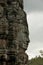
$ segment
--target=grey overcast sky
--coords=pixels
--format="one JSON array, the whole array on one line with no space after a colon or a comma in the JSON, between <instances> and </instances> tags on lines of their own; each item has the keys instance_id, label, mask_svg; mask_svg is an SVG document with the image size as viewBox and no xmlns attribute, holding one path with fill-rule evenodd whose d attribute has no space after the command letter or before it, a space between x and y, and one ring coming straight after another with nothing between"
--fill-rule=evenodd
<instances>
[{"instance_id":1,"label":"grey overcast sky","mask_svg":"<svg viewBox=\"0 0 43 65\"><path fill-rule=\"evenodd\" d=\"M30 43L28 47L27 51L26 51L29 56L30 60L32 57L39 56L40 55L39 50L41 50L42 49L43 51L43 0L24 0L24 10L26 11L27 15L27 20L29 28L30 36Z\"/></svg>"}]
</instances>

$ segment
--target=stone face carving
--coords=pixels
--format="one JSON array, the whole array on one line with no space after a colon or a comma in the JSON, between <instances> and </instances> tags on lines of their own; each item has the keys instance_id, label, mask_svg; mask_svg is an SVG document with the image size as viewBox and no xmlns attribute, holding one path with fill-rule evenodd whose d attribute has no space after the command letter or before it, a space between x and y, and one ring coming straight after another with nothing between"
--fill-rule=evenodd
<instances>
[{"instance_id":1,"label":"stone face carving","mask_svg":"<svg viewBox=\"0 0 43 65\"><path fill-rule=\"evenodd\" d=\"M10 65L15 65L13 64L18 65L27 65L28 63L28 57L25 52L27 49L29 41L30 41L29 38L28 24L27 23L26 14L24 10L23 9L23 0L0 0L0 46L1 50L0 48L1 52L0 50L1 56L0 54L1 65L7 65L5 64Z\"/></svg>"}]
</instances>

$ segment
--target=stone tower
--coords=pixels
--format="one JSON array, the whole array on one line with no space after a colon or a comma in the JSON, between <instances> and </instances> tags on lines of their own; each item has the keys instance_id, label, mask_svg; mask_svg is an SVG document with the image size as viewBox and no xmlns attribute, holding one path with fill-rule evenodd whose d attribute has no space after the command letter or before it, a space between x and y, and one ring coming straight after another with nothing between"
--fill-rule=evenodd
<instances>
[{"instance_id":1,"label":"stone tower","mask_svg":"<svg viewBox=\"0 0 43 65\"><path fill-rule=\"evenodd\" d=\"M27 49L29 41L29 34L27 21L26 16L25 10L24 12L23 7L23 0L0 0L0 65L27 65L28 63L28 57L26 53L25 52Z\"/></svg>"}]
</instances>

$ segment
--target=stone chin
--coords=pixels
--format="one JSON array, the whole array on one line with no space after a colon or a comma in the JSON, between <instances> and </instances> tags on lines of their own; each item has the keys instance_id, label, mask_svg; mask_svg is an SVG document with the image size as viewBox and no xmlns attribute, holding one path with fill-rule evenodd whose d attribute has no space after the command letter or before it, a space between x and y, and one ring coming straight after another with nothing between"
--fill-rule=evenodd
<instances>
[{"instance_id":1,"label":"stone chin","mask_svg":"<svg viewBox=\"0 0 43 65\"><path fill-rule=\"evenodd\" d=\"M23 46L24 50L27 50L28 45L24 44Z\"/></svg>"}]
</instances>

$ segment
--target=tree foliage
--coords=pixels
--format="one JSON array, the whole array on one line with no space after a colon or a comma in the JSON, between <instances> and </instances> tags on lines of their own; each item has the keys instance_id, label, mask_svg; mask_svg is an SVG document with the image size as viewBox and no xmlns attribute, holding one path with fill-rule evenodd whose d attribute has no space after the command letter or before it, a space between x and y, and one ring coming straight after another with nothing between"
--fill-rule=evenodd
<instances>
[{"instance_id":1,"label":"tree foliage","mask_svg":"<svg viewBox=\"0 0 43 65\"><path fill-rule=\"evenodd\" d=\"M40 52L41 56L43 56L43 50L38 51Z\"/></svg>"},{"instance_id":2,"label":"tree foliage","mask_svg":"<svg viewBox=\"0 0 43 65\"><path fill-rule=\"evenodd\" d=\"M43 65L43 58L39 56L39 57L32 58L29 62L29 65Z\"/></svg>"}]
</instances>

